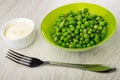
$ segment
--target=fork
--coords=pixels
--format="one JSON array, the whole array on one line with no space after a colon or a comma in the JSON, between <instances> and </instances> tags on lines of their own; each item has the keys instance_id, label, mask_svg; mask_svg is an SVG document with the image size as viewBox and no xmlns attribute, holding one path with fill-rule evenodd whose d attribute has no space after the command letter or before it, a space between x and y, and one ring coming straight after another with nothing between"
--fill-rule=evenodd
<instances>
[{"instance_id":1,"label":"fork","mask_svg":"<svg viewBox=\"0 0 120 80\"><path fill-rule=\"evenodd\" d=\"M67 63L59 62L47 61L43 61L37 58L26 56L17 52L10 49L9 49L7 54L6 57L11 60L19 64L30 67L36 67L42 65L49 64L49 65L64 66L74 68L78 68L79 69L91 71L95 72L106 73L116 71L116 68L104 65L100 64L79 64Z\"/></svg>"}]
</instances>

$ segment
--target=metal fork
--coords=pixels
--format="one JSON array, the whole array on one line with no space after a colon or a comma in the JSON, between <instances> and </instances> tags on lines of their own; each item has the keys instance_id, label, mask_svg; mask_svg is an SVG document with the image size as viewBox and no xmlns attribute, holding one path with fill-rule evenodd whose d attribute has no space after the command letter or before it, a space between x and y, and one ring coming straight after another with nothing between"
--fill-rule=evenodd
<instances>
[{"instance_id":1,"label":"metal fork","mask_svg":"<svg viewBox=\"0 0 120 80\"><path fill-rule=\"evenodd\" d=\"M80 69L85 70L96 72L106 73L115 71L117 69L112 67L111 67L99 64L80 64L66 63L59 62L47 61L43 61L37 58L29 57L14 51L10 49L9 49L7 54L6 57L11 60L19 64L30 67L35 67L45 64L43 65L47 64L60 66L64 66L69 67L76 68Z\"/></svg>"}]
</instances>

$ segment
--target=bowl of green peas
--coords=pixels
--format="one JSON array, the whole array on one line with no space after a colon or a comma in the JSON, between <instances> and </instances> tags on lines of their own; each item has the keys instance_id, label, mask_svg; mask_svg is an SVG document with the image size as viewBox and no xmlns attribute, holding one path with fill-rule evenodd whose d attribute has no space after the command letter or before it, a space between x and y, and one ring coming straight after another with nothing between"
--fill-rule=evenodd
<instances>
[{"instance_id":1,"label":"bowl of green peas","mask_svg":"<svg viewBox=\"0 0 120 80\"><path fill-rule=\"evenodd\" d=\"M60 7L50 12L43 20L41 26L41 30L42 34L45 39L46 40L51 44L56 47L70 51L86 51L97 47L103 44L112 37L116 29L116 22L115 18L112 13L103 7L95 4L87 3L75 3L71 4L68 4Z\"/></svg>"}]
</instances>

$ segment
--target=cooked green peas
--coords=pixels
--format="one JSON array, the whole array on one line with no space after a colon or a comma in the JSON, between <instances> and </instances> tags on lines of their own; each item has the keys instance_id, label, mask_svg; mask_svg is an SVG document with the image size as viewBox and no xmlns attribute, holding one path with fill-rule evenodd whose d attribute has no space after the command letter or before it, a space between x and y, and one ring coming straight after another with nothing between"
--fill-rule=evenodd
<instances>
[{"instance_id":1,"label":"cooked green peas","mask_svg":"<svg viewBox=\"0 0 120 80\"><path fill-rule=\"evenodd\" d=\"M96 34L94 40L96 44L100 42L99 36Z\"/></svg>"},{"instance_id":2,"label":"cooked green peas","mask_svg":"<svg viewBox=\"0 0 120 80\"><path fill-rule=\"evenodd\" d=\"M77 48L81 48L83 46L79 44L76 45Z\"/></svg>"},{"instance_id":3,"label":"cooked green peas","mask_svg":"<svg viewBox=\"0 0 120 80\"><path fill-rule=\"evenodd\" d=\"M82 20L82 16L80 15L78 15L77 18L77 20Z\"/></svg>"},{"instance_id":4,"label":"cooked green peas","mask_svg":"<svg viewBox=\"0 0 120 80\"><path fill-rule=\"evenodd\" d=\"M80 35L76 35L76 37L74 38L79 39L80 37Z\"/></svg>"},{"instance_id":5,"label":"cooked green peas","mask_svg":"<svg viewBox=\"0 0 120 80\"><path fill-rule=\"evenodd\" d=\"M79 29L80 29L80 25L77 25L76 28Z\"/></svg>"},{"instance_id":6,"label":"cooked green peas","mask_svg":"<svg viewBox=\"0 0 120 80\"><path fill-rule=\"evenodd\" d=\"M74 44L75 43L78 43L80 41L77 39L73 39Z\"/></svg>"},{"instance_id":7,"label":"cooked green peas","mask_svg":"<svg viewBox=\"0 0 120 80\"><path fill-rule=\"evenodd\" d=\"M94 41L90 41L90 43L91 45L95 45Z\"/></svg>"},{"instance_id":8,"label":"cooked green peas","mask_svg":"<svg viewBox=\"0 0 120 80\"><path fill-rule=\"evenodd\" d=\"M85 43L89 43L89 39L85 39Z\"/></svg>"},{"instance_id":9,"label":"cooked green peas","mask_svg":"<svg viewBox=\"0 0 120 80\"><path fill-rule=\"evenodd\" d=\"M84 37L82 37L81 36L80 41L83 41L84 39Z\"/></svg>"},{"instance_id":10,"label":"cooked green peas","mask_svg":"<svg viewBox=\"0 0 120 80\"><path fill-rule=\"evenodd\" d=\"M106 24L104 22L100 22L100 26L104 26Z\"/></svg>"},{"instance_id":11,"label":"cooked green peas","mask_svg":"<svg viewBox=\"0 0 120 80\"><path fill-rule=\"evenodd\" d=\"M64 38L64 42L68 42L69 38Z\"/></svg>"},{"instance_id":12,"label":"cooked green peas","mask_svg":"<svg viewBox=\"0 0 120 80\"><path fill-rule=\"evenodd\" d=\"M64 38L66 37L62 36L61 35L60 40L64 40Z\"/></svg>"},{"instance_id":13,"label":"cooked green peas","mask_svg":"<svg viewBox=\"0 0 120 80\"><path fill-rule=\"evenodd\" d=\"M58 37L54 37L54 38L55 43L58 39Z\"/></svg>"},{"instance_id":14,"label":"cooked green peas","mask_svg":"<svg viewBox=\"0 0 120 80\"><path fill-rule=\"evenodd\" d=\"M57 45L68 48L84 48L92 46L94 46L94 45L99 43L100 42L106 37L107 33L107 24L108 24L103 17L95 14L91 14L88 9L89 8L85 8L82 10L80 10L76 12L70 11L66 14L63 13L58 16L53 24L53 29L52 29L50 34L53 39L53 40Z\"/></svg>"},{"instance_id":15,"label":"cooked green peas","mask_svg":"<svg viewBox=\"0 0 120 80\"><path fill-rule=\"evenodd\" d=\"M98 29L98 25L94 25L94 29Z\"/></svg>"},{"instance_id":16,"label":"cooked green peas","mask_svg":"<svg viewBox=\"0 0 120 80\"><path fill-rule=\"evenodd\" d=\"M84 8L83 10L85 13L88 12L88 8Z\"/></svg>"},{"instance_id":17,"label":"cooked green peas","mask_svg":"<svg viewBox=\"0 0 120 80\"><path fill-rule=\"evenodd\" d=\"M74 33L77 34L79 33L79 30L77 28Z\"/></svg>"},{"instance_id":18,"label":"cooked green peas","mask_svg":"<svg viewBox=\"0 0 120 80\"><path fill-rule=\"evenodd\" d=\"M98 30L102 30L102 26L100 26L99 25Z\"/></svg>"},{"instance_id":19,"label":"cooked green peas","mask_svg":"<svg viewBox=\"0 0 120 80\"><path fill-rule=\"evenodd\" d=\"M107 30L105 26L101 32L100 37L100 39L104 39L107 34Z\"/></svg>"},{"instance_id":20,"label":"cooked green peas","mask_svg":"<svg viewBox=\"0 0 120 80\"><path fill-rule=\"evenodd\" d=\"M89 36L86 32L84 35L84 38L89 38Z\"/></svg>"},{"instance_id":21,"label":"cooked green peas","mask_svg":"<svg viewBox=\"0 0 120 80\"><path fill-rule=\"evenodd\" d=\"M87 22L84 23L87 28L89 26L89 22L85 21Z\"/></svg>"},{"instance_id":22,"label":"cooked green peas","mask_svg":"<svg viewBox=\"0 0 120 80\"><path fill-rule=\"evenodd\" d=\"M82 23L82 21L77 21L77 25L79 25L79 27Z\"/></svg>"},{"instance_id":23,"label":"cooked green peas","mask_svg":"<svg viewBox=\"0 0 120 80\"><path fill-rule=\"evenodd\" d=\"M72 38L75 37L75 33L71 33L71 36Z\"/></svg>"},{"instance_id":24,"label":"cooked green peas","mask_svg":"<svg viewBox=\"0 0 120 80\"><path fill-rule=\"evenodd\" d=\"M62 41L60 40L56 43L59 45L63 44L62 43Z\"/></svg>"},{"instance_id":25,"label":"cooked green peas","mask_svg":"<svg viewBox=\"0 0 120 80\"><path fill-rule=\"evenodd\" d=\"M86 28L84 23L83 25L82 23L81 28L82 29Z\"/></svg>"}]
</instances>

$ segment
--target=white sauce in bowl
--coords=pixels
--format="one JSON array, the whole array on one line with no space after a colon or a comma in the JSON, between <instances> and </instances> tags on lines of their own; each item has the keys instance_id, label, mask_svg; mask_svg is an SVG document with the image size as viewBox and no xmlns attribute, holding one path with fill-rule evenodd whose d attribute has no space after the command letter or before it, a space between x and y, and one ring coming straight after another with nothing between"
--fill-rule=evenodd
<instances>
[{"instance_id":1,"label":"white sauce in bowl","mask_svg":"<svg viewBox=\"0 0 120 80\"><path fill-rule=\"evenodd\" d=\"M30 25L24 22L18 22L14 23L8 26L8 28L6 29L4 33L4 37L5 37L12 40L19 39L24 37L28 35L33 29L34 28Z\"/></svg>"}]
</instances>

